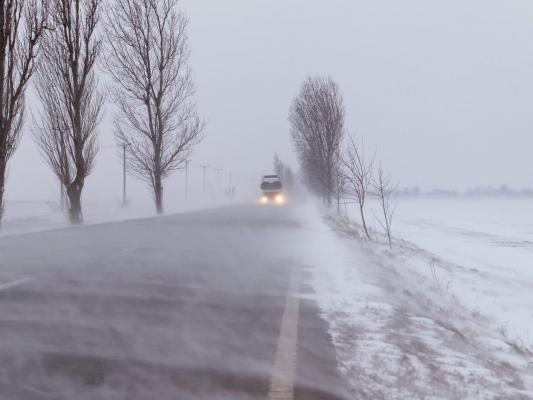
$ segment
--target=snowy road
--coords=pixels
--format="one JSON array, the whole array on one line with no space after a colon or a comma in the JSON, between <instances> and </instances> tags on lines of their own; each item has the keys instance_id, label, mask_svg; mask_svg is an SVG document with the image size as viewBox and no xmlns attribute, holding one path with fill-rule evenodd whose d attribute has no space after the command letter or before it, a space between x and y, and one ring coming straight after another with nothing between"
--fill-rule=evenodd
<instances>
[{"instance_id":1,"label":"snowy road","mask_svg":"<svg viewBox=\"0 0 533 400\"><path fill-rule=\"evenodd\" d=\"M53 231L37 234L1 238L0 244L0 399L233 399L341 399L349 397L336 371L334 351L329 339L325 322L320 318L315 304L304 296L293 296L290 290L303 294L309 293L306 268L299 253L306 247L297 241L303 232L296 208L244 206L160 218ZM294 395L286 388L283 397L275 397L280 374L274 367L294 370L294 383L281 378L281 386L294 386Z\"/></svg>"}]
</instances>

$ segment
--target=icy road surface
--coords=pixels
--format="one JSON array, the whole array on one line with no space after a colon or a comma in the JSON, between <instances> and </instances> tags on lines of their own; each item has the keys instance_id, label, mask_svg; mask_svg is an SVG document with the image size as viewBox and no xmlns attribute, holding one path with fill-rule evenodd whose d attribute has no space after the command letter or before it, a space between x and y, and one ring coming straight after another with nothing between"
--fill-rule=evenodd
<instances>
[{"instance_id":1,"label":"icy road surface","mask_svg":"<svg viewBox=\"0 0 533 400\"><path fill-rule=\"evenodd\" d=\"M293 208L245 206L166 217L0 238L0 399L143 399L256 399L277 398L276 390L285 390L286 399L351 399L337 374L334 351L327 333L328 329L312 300L306 300L308 273L299 253L306 247L300 244L303 228ZM286 381L290 368L293 362L294 382ZM287 385L294 386L294 393L287 389ZM271 383L277 373L278 382Z\"/></svg>"}]
</instances>

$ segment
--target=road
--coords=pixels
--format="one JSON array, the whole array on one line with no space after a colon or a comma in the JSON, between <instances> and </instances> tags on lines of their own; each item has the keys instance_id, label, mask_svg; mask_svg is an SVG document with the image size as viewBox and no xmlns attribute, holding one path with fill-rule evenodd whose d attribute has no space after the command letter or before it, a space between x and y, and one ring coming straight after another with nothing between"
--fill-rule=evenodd
<instances>
[{"instance_id":1,"label":"road","mask_svg":"<svg viewBox=\"0 0 533 400\"><path fill-rule=\"evenodd\" d=\"M337 371L333 347L314 301L305 298L312 291L306 283L308 272L301 256L306 243L298 243L304 229L297 207L264 207L249 205L157 218L83 227L0 238L0 399L144 399L302 399L348 399L347 391Z\"/></svg>"}]
</instances>

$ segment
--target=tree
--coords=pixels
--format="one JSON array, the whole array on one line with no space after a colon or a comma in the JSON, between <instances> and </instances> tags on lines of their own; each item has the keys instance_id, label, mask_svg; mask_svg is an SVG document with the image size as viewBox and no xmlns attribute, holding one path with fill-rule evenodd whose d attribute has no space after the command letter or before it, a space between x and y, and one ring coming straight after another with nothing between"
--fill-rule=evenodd
<instances>
[{"instance_id":1,"label":"tree","mask_svg":"<svg viewBox=\"0 0 533 400\"><path fill-rule=\"evenodd\" d=\"M163 213L163 180L176 170L183 166L193 149L203 139L203 124L198 116L193 98L195 89L188 61L190 55L187 32L188 20L184 15L176 11L177 0L116 0L110 8L107 18L107 31L108 43L106 65L115 82L112 91L113 98L119 110L115 123L115 134L117 141L127 149L127 162L133 174L149 184L153 192L157 213Z\"/></svg>"},{"instance_id":2,"label":"tree","mask_svg":"<svg viewBox=\"0 0 533 400\"><path fill-rule=\"evenodd\" d=\"M283 162L279 157L277 154L275 154L273 163L274 167L274 172L278 175L279 175L283 183L284 172L285 166Z\"/></svg>"},{"instance_id":3,"label":"tree","mask_svg":"<svg viewBox=\"0 0 533 400\"><path fill-rule=\"evenodd\" d=\"M103 99L103 95L99 91L94 69L101 46L101 41L97 31L102 0L51 0L51 21L53 28L43 39L43 59L37 71L37 91L42 103L43 110L36 124L38 129L35 133L36 140L53 171L64 187L67 195L70 221L75 224L83 221L81 198L86 177L90 174L98 148L97 143L97 126L101 118Z\"/></svg>"},{"instance_id":4,"label":"tree","mask_svg":"<svg viewBox=\"0 0 533 400\"><path fill-rule=\"evenodd\" d=\"M299 94L294 100L290 111L289 120L291 124L291 134L300 162L304 180L311 190L321 196L325 204L330 205L334 194L335 175L339 169L340 165L338 155L344 134L345 111L342 97L338 85L330 78L308 78L304 83Z\"/></svg>"},{"instance_id":5,"label":"tree","mask_svg":"<svg viewBox=\"0 0 533 400\"><path fill-rule=\"evenodd\" d=\"M35 69L35 62L42 36L47 26L47 0L3 0L0 4L0 223L3 215L4 205L4 194L7 164L16 149L20 139L25 112L25 93L27 85Z\"/></svg>"},{"instance_id":6,"label":"tree","mask_svg":"<svg viewBox=\"0 0 533 400\"><path fill-rule=\"evenodd\" d=\"M358 205L361 220L365 234L369 240L371 238L365 216L365 203L373 182L373 173L372 175L374 159L367 159L363 147L359 148L351 136L342 161L348 186Z\"/></svg>"},{"instance_id":7,"label":"tree","mask_svg":"<svg viewBox=\"0 0 533 400\"><path fill-rule=\"evenodd\" d=\"M295 177L293 172L291 168L279 158L277 153L274 158L274 172L280 176L283 186L287 191L294 191L295 181Z\"/></svg>"},{"instance_id":8,"label":"tree","mask_svg":"<svg viewBox=\"0 0 533 400\"><path fill-rule=\"evenodd\" d=\"M296 190L296 179L291 167L287 166L285 166L284 175L284 184L287 189L291 192L295 192Z\"/></svg>"},{"instance_id":9,"label":"tree","mask_svg":"<svg viewBox=\"0 0 533 400\"><path fill-rule=\"evenodd\" d=\"M398 193L398 184L394 184L390 175L384 173L381 164L377 171L377 175L373 183L375 195L379 202L382 216L382 218L377 218L387 236L389 247L392 248L392 223L397 203Z\"/></svg>"},{"instance_id":10,"label":"tree","mask_svg":"<svg viewBox=\"0 0 533 400\"><path fill-rule=\"evenodd\" d=\"M340 168L335 172L334 179L334 196L338 215L341 215L341 204L346 195L347 189L347 177Z\"/></svg>"}]
</instances>

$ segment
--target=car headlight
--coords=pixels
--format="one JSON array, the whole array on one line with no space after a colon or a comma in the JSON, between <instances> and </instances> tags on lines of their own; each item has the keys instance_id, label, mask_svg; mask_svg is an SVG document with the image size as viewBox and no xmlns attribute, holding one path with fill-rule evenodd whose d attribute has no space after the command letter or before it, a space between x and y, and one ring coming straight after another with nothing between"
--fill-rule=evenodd
<instances>
[{"instance_id":1,"label":"car headlight","mask_svg":"<svg viewBox=\"0 0 533 400\"><path fill-rule=\"evenodd\" d=\"M263 204L268 203L268 200L267 196L263 196L260 198L260 202Z\"/></svg>"},{"instance_id":2,"label":"car headlight","mask_svg":"<svg viewBox=\"0 0 533 400\"><path fill-rule=\"evenodd\" d=\"M276 203L281 204L282 202L283 204L285 200L283 195L279 194L277 195L276 195L275 199Z\"/></svg>"}]
</instances>

